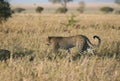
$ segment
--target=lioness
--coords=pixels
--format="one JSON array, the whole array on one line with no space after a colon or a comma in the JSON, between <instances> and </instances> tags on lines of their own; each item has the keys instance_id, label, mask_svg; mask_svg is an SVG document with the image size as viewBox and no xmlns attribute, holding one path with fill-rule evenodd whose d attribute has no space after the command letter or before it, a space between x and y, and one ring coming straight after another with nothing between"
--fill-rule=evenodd
<instances>
[{"instance_id":1,"label":"lioness","mask_svg":"<svg viewBox=\"0 0 120 81\"><path fill-rule=\"evenodd\" d=\"M77 48L80 53L88 50L89 49L93 48L94 47L99 47L101 43L101 39L97 36L96 35L92 37L95 39L96 37L98 40L98 44L96 45L91 43L89 39L84 35L75 35L77 36L64 37L50 36L48 36L47 41L47 45L52 45L53 52L57 52L59 48L64 49L69 51L67 52L70 52L70 48L77 47Z\"/></svg>"}]
</instances>

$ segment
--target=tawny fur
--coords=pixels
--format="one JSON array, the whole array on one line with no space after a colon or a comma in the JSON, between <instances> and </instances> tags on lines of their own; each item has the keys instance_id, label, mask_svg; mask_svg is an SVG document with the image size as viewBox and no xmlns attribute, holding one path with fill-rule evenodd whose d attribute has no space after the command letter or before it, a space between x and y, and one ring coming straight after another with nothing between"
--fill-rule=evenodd
<instances>
[{"instance_id":1,"label":"tawny fur","mask_svg":"<svg viewBox=\"0 0 120 81\"><path fill-rule=\"evenodd\" d=\"M49 36L47 39L47 45L52 45L53 52L57 52L59 48L60 49L64 49L69 51L67 52L70 52L70 48L76 47L77 48L79 52L83 52L86 51L91 48L98 47L99 47L101 43L101 39L97 36L93 36L94 40L96 37L98 40L98 44L96 45L91 43L89 39L87 39L89 38L84 35L77 35L75 36L65 37L53 36Z\"/></svg>"}]
</instances>

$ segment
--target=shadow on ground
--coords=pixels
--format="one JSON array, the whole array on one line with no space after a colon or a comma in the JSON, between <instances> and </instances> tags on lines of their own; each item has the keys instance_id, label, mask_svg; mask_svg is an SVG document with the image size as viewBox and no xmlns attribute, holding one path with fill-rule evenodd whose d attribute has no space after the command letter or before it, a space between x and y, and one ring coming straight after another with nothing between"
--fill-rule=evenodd
<instances>
[{"instance_id":1,"label":"shadow on ground","mask_svg":"<svg viewBox=\"0 0 120 81\"><path fill-rule=\"evenodd\" d=\"M7 61L5 60L10 59L11 56L12 56L13 60L14 59L22 58L26 56L30 56L29 61L33 61L34 59L34 57L32 55L34 51L32 50L23 50L25 51L21 50L23 51L18 51L14 53L13 54L14 55L11 55L12 53L11 52L11 51L4 49L0 49L0 61Z\"/></svg>"}]
</instances>

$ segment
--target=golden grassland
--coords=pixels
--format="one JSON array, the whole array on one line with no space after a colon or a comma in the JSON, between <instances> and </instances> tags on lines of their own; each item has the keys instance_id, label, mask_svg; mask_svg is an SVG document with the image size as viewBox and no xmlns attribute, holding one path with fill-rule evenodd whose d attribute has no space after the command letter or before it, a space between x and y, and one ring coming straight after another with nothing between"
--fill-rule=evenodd
<instances>
[{"instance_id":1,"label":"golden grassland","mask_svg":"<svg viewBox=\"0 0 120 81\"><path fill-rule=\"evenodd\" d=\"M68 22L71 18L71 14L14 14L12 18L9 19L6 23L0 24L0 49L5 49L11 51L11 55L15 54L25 54L25 56L24 57L12 58L8 59L6 62L2 61L0 61L0 81L120 81L120 27L120 15L108 14L74 14L74 18L75 22L71 24ZM77 34L82 34L87 36L93 43L97 43L92 38L93 35L99 35L102 41L100 48L96 49L96 54L94 55L90 55L86 53L80 56L76 53L74 48L70 50L72 50L71 54L67 54L65 50L60 50L60 53L58 54L56 59L53 59L54 55L55 54L51 53L51 48L46 45L45 41L48 36L68 36L79 35ZM34 60L30 61L31 57L34 57Z\"/></svg>"}]
</instances>

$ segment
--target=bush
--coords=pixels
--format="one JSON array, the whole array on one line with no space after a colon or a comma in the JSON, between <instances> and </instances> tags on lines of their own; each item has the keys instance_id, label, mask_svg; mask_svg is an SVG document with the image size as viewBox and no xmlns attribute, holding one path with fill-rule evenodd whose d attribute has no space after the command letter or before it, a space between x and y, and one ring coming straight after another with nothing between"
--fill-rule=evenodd
<instances>
[{"instance_id":1,"label":"bush","mask_svg":"<svg viewBox=\"0 0 120 81\"><path fill-rule=\"evenodd\" d=\"M69 10L68 9L64 7L61 7L57 9L56 12L57 13L65 13Z\"/></svg>"},{"instance_id":2,"label":"bush","mask_svg":"<svg viewBox=\"0 0 120 81\"><path fill-rule=\"evenodd\" d=\"M21 8L16 8L13 10L15 14L16 12L19 13L20 13L26 10L27 9Z\"/></svg>"},{"instance_id":3,"label":"bush","mask_svg":"<svg viewBox=\"0 0 120 81\"><path fill-rule=\"evenodd\" d=\"M102 7L100 10L105 13L109 13L114 11L114 9L110 7Z\"/></svg>"},{"instance_id":4,"label":"bush","mask_svg":"<svg viewBox=\"0 0 120 81\"><path fill-rule=\"evenodd\" d=\"M72 26L76 24L77 20L74 18L77 17L73 14L71 14L70 18L68 18L67 26Z\"/></svg>"},{"instance_id":5,"label":"bush","mask_svg":"<svg viewBox=\"0 0 120 81\"><path fill-rule=\"evenodd\" d=\"M3 20L7 20L10 16L11 18L12 13L12 9L11 11L10 5L7 1L1 0L0 1L0 22Z\"/></svg>"},{"instance_id":6,"label":"bush","mask_svg":"<svg viewBox=\"0 0 120 81\"><path fill-rule=\"evenodd\" d=\"M120 14L120 10L116 10L115 13L116 14Z\"/></svg>"},{"instance_id":7,"label":"bush","mask_svg":"<svg viewBox=\"0 0 120 81\"><path fill-rule=\"evenodd\" d=\"M79 1L79 6L77 10L79 13L83 13L85 9L85 4L82 0L80 3Z\"/></svg>"},{"instance_id":8,"label":"bush","mask_svg":"<svg viewBox=\"0 0 120 81\"><path fill-rule=\"evenodd\" d=\"M84 8L82 7L80 7L76 10L80 13L84 13Z\"/></svg>"},{"instance_id":9,"label":"bush","mask_svg":"<svg viewBox=\"0 0 120 81\"><path fill-rule=\"evenodd\" d=\"M37 7L36 10L37 13L41 13L44 9L43 7Z\"/></svg>"},{"instance_id":10,"label":"bush","mask_svg":"<svg viewBox=\"0 0 120 81\"><path fill-rule=\"evenodd\" d=\"M120 5L120 0L115 0L115 3Z\"/></svg>"}]
</instances>

